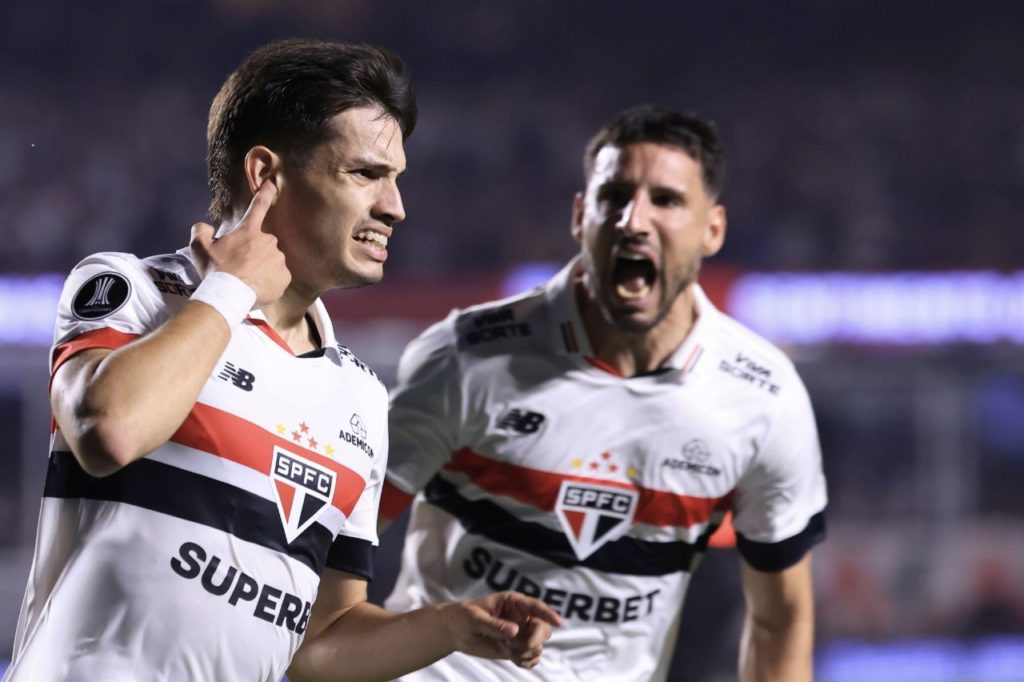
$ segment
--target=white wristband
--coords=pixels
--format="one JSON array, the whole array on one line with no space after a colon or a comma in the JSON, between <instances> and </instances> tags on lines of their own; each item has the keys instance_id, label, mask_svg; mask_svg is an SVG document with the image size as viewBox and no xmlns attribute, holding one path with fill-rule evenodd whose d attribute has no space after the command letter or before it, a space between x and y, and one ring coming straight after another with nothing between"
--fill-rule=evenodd
<instances>
[{"instance_id":1,"label":"white wristband","mask_svg":"<svg viewBox=\"0 0 1024 682\"><path fill-rule=\"evenodd\" d=\"M207 304L214 308L225 320L232 330L243 320L255 305L257 298L256 292L244 282L235 276L225 272L216 271L206 276L190 297L191 300L199 301Z\"/></svg>"}]
</instances>

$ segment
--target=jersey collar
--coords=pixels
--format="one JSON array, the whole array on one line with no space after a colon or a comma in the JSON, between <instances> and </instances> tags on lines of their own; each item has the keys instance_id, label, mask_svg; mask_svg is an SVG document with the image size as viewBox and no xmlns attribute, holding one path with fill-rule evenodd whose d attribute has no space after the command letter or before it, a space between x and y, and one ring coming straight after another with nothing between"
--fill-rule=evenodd
<instances>
[{"instance_id":1,"label":"jersey collar","mask_svg":"<svg viewBox=\"0 0 1024 682\"><path fill-rule=\"evenodd\" d=\"M308 317L312 320L321 341L321 347L325 355L331 359L335 364L342 364L342 358L335 335L332 321L321 299L317 298L307 310ZM259 321L268 326L263 310L253 310L247 315L247 320L251 322ZM278 343L283 345L283 341Z\"/></svg>"},{"instance_id":2,"label":"jersey collar","mask_svg":"<svg viewBox=\"0 0 1024 682\"><path fill-rule=\"evenodd\" d=\"M562 354L589 356L593 354L591 344L586 334L575 298L574 278L579 256L571 260L544 285L544 295L553 314L553 325L549 342L552 349Z\"/></svg>"},{"instance_id":3,"label":"jersey collar","mask_svg":"<svg viewBox=\"0 0 1024 682\"><path fill-rule=\"evenodd\" d=\"M337 339L336 339L332 320L322 300L318 297L308 311L310 317L313 321L322 343L322 347L329 358L336 364L341 364L342 360Z\"/></svg>"},{"instance_id":4,"label":"jersey collar","mask_svg":"<svg viewBox=\"0 0 1024 682\"><path fill-rule=\"evenodd\" d=\"M318 297L306 312L313 321L322 344L324 354L336 364L342 364L342 358L335 335L332 321L321 299ZM184 247L176 252L187 259L196 273L196 283L200 281L199 273L189 247ZM253 310L248 314L246 319L250 321L260 321L269 327L265 316L261 310ZM283 346L283 341L274 340Z\"/></svg>"}]
</instances>

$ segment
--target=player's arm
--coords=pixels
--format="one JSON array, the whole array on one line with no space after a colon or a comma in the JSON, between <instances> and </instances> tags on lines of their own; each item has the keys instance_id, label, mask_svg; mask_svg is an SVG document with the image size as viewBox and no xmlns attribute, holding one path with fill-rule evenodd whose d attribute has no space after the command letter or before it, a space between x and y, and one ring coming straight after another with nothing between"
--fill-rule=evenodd
<instances>
[{"instance_id":1,"label":"player's arm","mask_svg":"<svg viewBox=\"0 0 1024 682\"><path fill-rule=\"evenodd\" d=\"M814 611L811 572L811 555L809 551L802 559L792 566L777 572L764 572L753 568L745 561L741 562L742 584L746 607L746 613L741 637L739 670L742 682L810 682L812 678L812 655L814 636Z\"/></svg>"},{"instance_id":2,"label":"player's arm","mask_svg":"<svg viewBox=\"0 0 1024 682\"><path fill-rule=\"evenodd\" d=\"M461 371L457 358L456 322L459 311L453 311L447 318L433 325L408 344L399 360L395 385L390 394L389 407L389 446L387 478L383 486L379 510L377 527L379 535L410 506L415 496L450 460L452 454L463 441Z\"/></svg>"},{"instance_id":3,"label":"player's arm","mask_svg":"<svg viewBox=\"0 0 1024 682\"><path fill-rule=\"evenodd\" d=\"M71 450L84 470L94 476L107 475L150 452L168 439L183 421L229 338L228 327L216 311L200 303L189 302L180 313L152 333L115 350L91 349L76 354L60 366L53 377L50 396L54 416Z\"/></svg>"},{"instance_id":4,"label":"player's arm","mask_svg":"<svg viewBox=\"0 0 1024 682\"><path fill-rule=\"evenodd\" d=\"M483 657L509 659L524 668L532 668L539 661L544 643L550 636L552 626L561 624L559 616L544 603L516 592L503 592L472 600L439 603L406 613L394 613L369 603L367 599L366 580L360 576L328 568L324 572L304 641L293 660L287 674L291 682L378 680L391 679L426 666L455 651Z\"/></svg>"},{"instance_id":5,"label":"player's arm","mask_svg":"<svg viewBox=\"0 0 1024 682\"><path fill-rule=\"evenodd\" d=\"M385 480L383 487L376 527L378 537L382 535L402 514L411 503L415 495L414 493L406 493L393 482Z\"/></svg>"},{"instance_id":6,"label":"player's arm","mask_svg":"<svg viewBox=\"0 0 1024 682\"><path fill-rule=\"evenodd\" d=\"M809 395L793 369L787 377L780 371L781 391L774 400L776 409L769 430L733 498L737 548L742 558L741 578L746 608L739 665L742 682L809 682L812 678L812 664L814 607L811 574L811 551L826 535L825 513L827 495L820 448Z\"/></svg>"},{"instance_id":7,"label":"player's arm","mask_svg":"<svg viewBox=\"0 0 1024 682\"><path fill-rule=\"evenodd\" d=\"M174 433L192 408L205 382L230 339L231 328L224 316L209 304L192 299L182 310L159 328L116 349L93 349L80 351L58 367L51 383L51 403L56 421L78 461L89 474L101 476L109 474L154 450ZM267 180L255 194L251 206L236 229L215 243L212 226L201 224L193 228L192 250L206 275L217 270L237 277L242 294L252 296L257 306L278 299L290 281L283 254L277 249L276 238L261 231L263 220L276 195L276 187Z\"/></svg>"}]
</instances>

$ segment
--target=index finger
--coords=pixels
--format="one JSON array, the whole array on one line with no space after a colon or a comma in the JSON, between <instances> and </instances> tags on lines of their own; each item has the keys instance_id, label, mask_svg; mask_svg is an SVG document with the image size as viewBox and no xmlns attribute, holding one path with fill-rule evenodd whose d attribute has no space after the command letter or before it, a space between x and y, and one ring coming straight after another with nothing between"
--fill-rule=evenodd
<instances>
[{"instance_id":1,"label":"index finger","mask_svg":"<svg viewBox=\"0 0 1024 682\"><path fill-rule=\"evenodd\" d=\"M557 627L562 626L562 620L560 615L544 602L538 599L515 593L514 594L517 599L517 608L521 610L524 615L538 619Z\"/></svg>"},{"instance_id":2,"label":"index finger","mask_svg":"<svg viewBox=\"0 0 1024 682\"><path fill-rule=\"evenodd\" d=\"M244 228L255 227L257 230L261 227L266 215L277 196L277 187L271 180L265 179L255 193L251 202L240 222L240 227Z\"/></svg>"},{"instance_id":3,"label":"index finger","mask_svg":"<svg viewBox=\"0 0 1024 682\"><path fill-rule=\"evenodd\" d=\"M527 651L534 650L538 650L536 655L539 655L539 649L542 649L543 645L552 635L552 628L551 624L539 619L530 619L526 626L521 629L519 635L522 640L522 645Z\"/></svg>"}]
</instances>

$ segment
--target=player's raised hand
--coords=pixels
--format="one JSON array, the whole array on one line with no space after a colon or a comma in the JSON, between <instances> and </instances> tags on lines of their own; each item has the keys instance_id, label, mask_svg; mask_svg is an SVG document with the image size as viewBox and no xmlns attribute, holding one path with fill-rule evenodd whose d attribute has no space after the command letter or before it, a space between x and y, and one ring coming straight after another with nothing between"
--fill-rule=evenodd
<instances>
[{"instance_id":1,"label":"player's raised hand","mask_svg":"<svg viewBox=\"0 0 1024 682\"><path fill-rule=\"evenodd\" d=\"M190 248L201 274L205 276L214 271L226 272L242 280L256 292L257 298L256 307L262 307L279 299L291 281L291 275L287 268L284 255L278 248L276 237L262 231L262 225L268 211L277 195L277 188L270 180L265 180L256 192L249 207L236 228L219 239L214 239L215 229L210 225L201 222L193 226Z\"/></svg>"},{"instance_id":2,"label":"player's raised hand","mask_svg":"<svg viewBox=\"0 0 1024 682\"><path fill-rule=\"evenodd\" d=\"M493 594L477 599L449 603L446 613L446 622L457 650L480 657L508 659L524 668L532 668L539 662L543 649L543 643L550 638L553 626L561 626L561 617L544 602L514 591L507 591Z\"/></svg>"}]
</instances>

